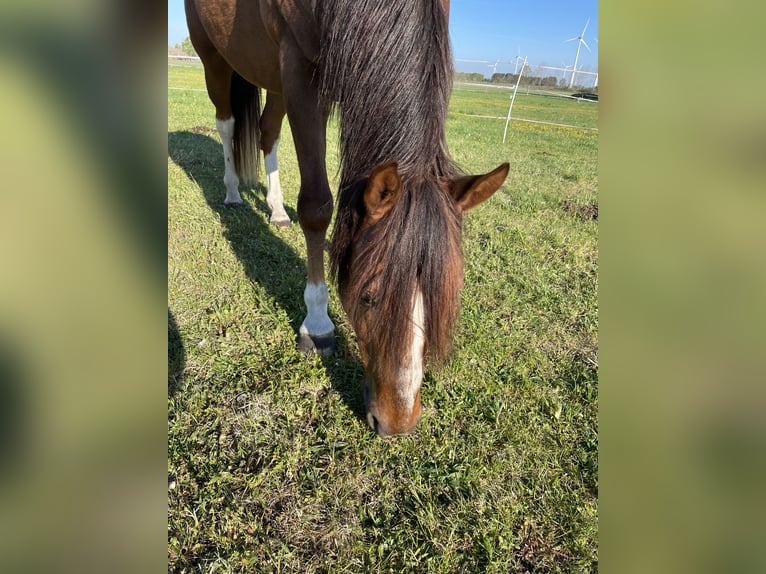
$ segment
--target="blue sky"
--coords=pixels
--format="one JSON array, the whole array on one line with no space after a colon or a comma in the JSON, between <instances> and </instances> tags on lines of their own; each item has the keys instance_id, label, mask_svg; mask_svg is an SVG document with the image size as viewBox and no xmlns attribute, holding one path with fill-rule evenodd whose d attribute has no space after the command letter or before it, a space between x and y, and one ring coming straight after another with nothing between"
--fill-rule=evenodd
<instances>
[{"instance_id":1,"label":"blue sky","mask_svg":"<svg viewBox=\"0 0 766 574\"><path fill-rule=\"evenodd\" d=\"M598 1L594 0L561 1L545 0L522 3L499 0L451 0L450 29L456 68L461 71L476 71L491 75L492 69L486 64L461 62L460 59L495 61L499 59L498 72L514 71L514 65L501 63L514 60L519 53L534 65L564 66L573 64L577 48L577 42L563 42L570 38L579 36L587 20L591 19L584 38L591 51L582 46L577 67L582 70L598 71ZM168 0L168 44L173 45L182 41L188 34L182 0Z\"/></svg>"}]
</instances>

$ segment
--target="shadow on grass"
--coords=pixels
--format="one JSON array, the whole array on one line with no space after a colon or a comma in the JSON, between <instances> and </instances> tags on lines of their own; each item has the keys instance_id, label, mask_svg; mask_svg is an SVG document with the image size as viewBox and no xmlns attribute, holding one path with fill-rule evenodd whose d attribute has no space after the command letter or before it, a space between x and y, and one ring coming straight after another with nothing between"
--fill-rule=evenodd
<instances>
[{"instance_id":1,"label":"shadow on grass","mask_svg":"<svg viewBox=\"0 0 766 574\"><path fill-rule=\"evenodd\" d=\"M215 130L203 127L168 133L168 153L173 162L183 169L189 178L198 184L210 209L219 215L224 234L250 279L262 286L280 307L286 312L297 341L297 333L305 315L303 299L306 277L305 260L287 243L279 237L280 231L268 223L269 210L265 200L265 187L259 182L254 189L239 188L245 203L235 206L224 205L225 190L223 182L223 153L221 144L206 133L215 134ZM361 420L365 420L360 384L364 376L363 367L351 350L345 335L340 329L336 329L338 350L334 356L321 358L333 386L349 409ZM291 206L284 206L294 226L298 225L296 212ZM169 313L169 337L171 317Z\"/></svg>"},{"instance_id":2,"label":"shadow on grass","mask_svg":"<svg viewBox=\"0 0 766 574\"><path fill-rule=\"evenodd\" d=\"M185 351L176 320L170 309L168 309L168 398L172 397L180 386L182 382L185 364Z\"/></svg>"}]
</instances>

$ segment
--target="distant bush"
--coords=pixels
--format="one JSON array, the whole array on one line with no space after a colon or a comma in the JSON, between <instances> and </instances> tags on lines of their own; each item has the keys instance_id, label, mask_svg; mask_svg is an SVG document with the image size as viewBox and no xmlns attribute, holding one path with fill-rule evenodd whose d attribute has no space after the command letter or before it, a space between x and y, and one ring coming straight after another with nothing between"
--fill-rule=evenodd
<instances>
[{"instance_id":1,"label":"distant bush","mask_svg":"<svg viewBox=\"0 0 766 574\"><path fill-rule=\"evenodd\" d=\"M181 43L180 45L177 45L183 52L189 56L198 56L193 46L189 37L187 36Z\"/></svg>"},{"instance_id":2,"label":"distant bush","mask_svg":"<svg viewBox=\"0 0 766 574\"><path fill-rule=\"evenodd\" d=\"M454 77L455 81L472 82L482 82L486 81L484 75L480 73L476 73L456 72Z\"/></svg>"}]
</instances>

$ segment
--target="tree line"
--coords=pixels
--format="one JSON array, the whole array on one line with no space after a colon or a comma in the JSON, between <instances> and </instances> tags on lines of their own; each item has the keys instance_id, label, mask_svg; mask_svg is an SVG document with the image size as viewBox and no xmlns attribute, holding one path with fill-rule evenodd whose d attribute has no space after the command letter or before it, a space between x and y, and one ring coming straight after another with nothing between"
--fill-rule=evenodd
<instances>
[{"instance_id":1,"label":"tree line","mask_svg":"<svg viewBox=\"0 0 766 574\"><path fill-rule=\"evenodd\" d=\"M554 75L542 76L533 75L528 68L521 75L520 86L556 88L568 88L569 82L569 75L560 78ZM490 79L486 79L482 73L455 72L455 81L470 82L493 83L491 84L515 85L519 77L519 74L511 73L494 73ZM575 84L574 89L581 89L584 87ZM592 91L595 88L587 88Z\"/></svg>"},{"instance_id":2,"label":"tree line","mask_svg":"<svg viewBox=\"0 0 766 574\"><path fill-rule=\"evenodd\" d=\"M198 56L193 46L189 37L188 36L180 43L175 44L175 48L180 50L189 56Z\"/></svg>"}]
</instances>

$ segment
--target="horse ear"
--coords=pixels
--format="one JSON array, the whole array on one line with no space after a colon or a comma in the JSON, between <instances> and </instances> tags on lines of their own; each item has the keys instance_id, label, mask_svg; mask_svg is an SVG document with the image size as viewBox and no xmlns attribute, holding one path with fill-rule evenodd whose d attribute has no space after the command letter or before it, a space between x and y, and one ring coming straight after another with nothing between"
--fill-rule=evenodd
<instances>
[{"instance_id":1,"label":"horse ear","mask_svg":"<svg viewBox=\"0 0 766 574\"><path fill-rule=\"evenodd\" d=\"M463 211L468 211L487 199L501 186L507 176L509 169L509 163L503 163L493 171L486 174L474 176L466 176L458 178L449 182L449 191L459 208Z\"/></svg>"},{"instance_id":2,"label":"horse ear","mask_svg":"<svg viewBox=\"0 0 766 574\"><path fill-rule=\"evenodd\" d=\"M397 162L389 161L375 167L370 174L364 194L364 200L367 216L372 223L378 221L391 209L398 199L402 191L401 179L397 170Z\"/></svg>"}]
</instances>

